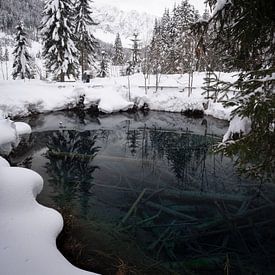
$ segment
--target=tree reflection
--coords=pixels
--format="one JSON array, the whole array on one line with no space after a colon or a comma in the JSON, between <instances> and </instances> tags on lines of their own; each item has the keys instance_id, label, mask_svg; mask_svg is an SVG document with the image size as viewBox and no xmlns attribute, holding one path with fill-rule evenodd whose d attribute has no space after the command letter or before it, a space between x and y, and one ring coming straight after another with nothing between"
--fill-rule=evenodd
<instances>
[{"instance_id":1,"label":"tree reflection","mask_svg":"<svg viewBox=\"0 0 275 275\"><path fill-rule=\"evenodd\" d=\"M97 136L91 132L82 132L61 130L48 137L47 145L48 149L46 157L49 161L46 165L47 172L50 177L50 181L55 191L54 200L62 207L74 204L75 202L79 201L82 214L86 217L89 200L90 191L93 184L93 174L97 168L100 168L92 163L100 148L96 144Z\"/></svg>"},{"instance_id":2,"label":"tree reflection","mask_svg":"<svg viewBox=\"0 0 275 275\"><path fill-rule=\"evenodd\" d=\"M139 140L140 142L140 134L139 130L128 130L127 134L127 138L128 146L132 155L132 156L136 155L138 148L139 150L140 145Z\"/></svg>"},{"instance_id":3,"label":"tree reflection","mask_svg":"<svg viewBox=\"0 0 275 275\"><path fill-rule=\"evenodd\" d=\"M155 129L150 132L152 150L157 153L158 157L167 159L176 177L180 183L186 182L184 183L190 182L191 174L197 174L200 167L201 169L201 177L203 182L205 170L203 167L205 167L205 163L208 150L212 143L212 139L206 136L193 135L190 133L173 133L165 131Z\"/></svg>"}]
</instances>

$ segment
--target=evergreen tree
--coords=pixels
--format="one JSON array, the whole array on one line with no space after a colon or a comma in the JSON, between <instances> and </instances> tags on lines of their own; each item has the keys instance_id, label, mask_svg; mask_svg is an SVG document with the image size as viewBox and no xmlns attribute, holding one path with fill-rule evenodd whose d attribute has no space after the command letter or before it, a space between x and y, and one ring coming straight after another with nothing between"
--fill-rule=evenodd
<instances>
[{"instance_id":1,"label":"evergreen tree","mask_svg":"<svg viewBox=\"0 0 275 275\"><path fill-rule=\"evenodd\" d=\"M113 65L123 65L124 56L123 55L123 49L122 44L119 33L118 33L116 37L114 46L114 50Z\"/></svg>"},{"instance_id":2,"label":"evergreen tree","mask_svg":"<svg viewBox=\"0 0 275 275\"><path fill-rule=\"evenodd\" d=\"M0 45L0 62L2 74L3 80L5 79L4 75L3 64L4 59L3 50L1 44Z\"/></svg>"},{"instance_id":3,"label":"evergreen tree","mask_svg":"<svg viewBox=\"0 0 275 275\"><path fill-rule=\"evenodd\" d=\"M107 56L105 51L102 51L101 56L100 66L99 71L97 76L103 78L107 77L108 75L108 61Z\"/></svg>"},{"instance_id":4,"label":"evergreen tree","mask_svg":"<svg viewBox=\"0 0 275 275\"><path fill-rule=\"evenodd\" d=\"M222 144L220 147L229 156L238 155L237 163L241 171L249 175L258 176L262 181L265 177L275 179L275 130L274 126L275 120L275 96L274 92L275 86L275 52L274 41L275 31L274 26L275 2L270 0L263 1L261 0L230 0L224 1L222 6L217 0L208 0L210 7L213 11L213 15L208 22L200 22L196 24L194 30L204 35L207 31L212 21L214 24L215 36L212 41L215 48L220 54L227 53L226 59L229 69L236 68L240 71L238 78L234 83L220 83L222 86L222 97L226 91L234 91L234 96L231 100L226 102L226 105L234 106L235 110L232 114L233 117L248 118L251 122L251 130L248 134L237 140L231 140ZM203 36L199 41L203 44Z\"/></svg>"},{"instance_id":5,"label":"evergreen tree","mask_svg":"<svg viewBox=\"0 0 275 275\"><path fill-rule=\"evenodd\" d=\"M159 60L152 63L158 63L157 68L163 73L171 73L186 72L193 69L195 61L195 53L196 37L191 33L190 28L193 23L198 19L198 15L193 6L190 5L187 0L185 0L179 5L174 7L173 12L169 14L169 10L165 10L163 17L157 23L156 21L153 36L150 47L150 55L152 59L154 55Z\"/></svg>"},{"instance_id":6,"label":"evergreen tree","mask_svg":"<svg viewBox=\"0 0 275 275\"><path fill-rule=\"evenodd\" d=\"M16 40L16 44L15 48L13 52L14 56L13 68L13 72L12 73L13 79L19 78L23 79L27 78L30 79L31 77L31 57L28 51L28 46L26 38L26 34L24 30L24 26L22 21L16 26L17 32L15 40Z\"/></svg>"},{"instance_id":7,"label":"evergreen tree","mask_svg":"<svg viewBox=\"0 0 275 275\"><path fill-rule=\"evenodd\" d=\"M19 21L23 21L26 29L28 30L28 37L32 39L37 38L36 33L37 35L37 28L39 24L41 18L40 16L41 10L43 6L43 1L31 0L0 0L0 29L6 33L12 34L17 25Z\"/></svg>"},{"instance_id":8,"label":"evergreen tree","mask_svg":"<svg viewBox=\"0 0 275 275\"><path fill-rule=\"evenodd\" d=\"M174 12L174 20L177 22L176 27L175 47L176 49L177 62L176 64L179 72L183 73L191 71L194 69L195 57L195 53L196 37L190 32L190 28L193 23L199 18L193 6L191 6L187 0L183 0Z\"/></svg>"},{"instance_id":9,"label":"evergreen tree","mask_svg":"<svg viewBox=\"0 0 275 275\"><path fill-rule=\"evenodd\" d=\"M0 43L0 62L4 61L4 58L2 46Z\"/></svg>"},{"instance_id":10,"label":"evergreen tree","mask_svg":"<svg viewBox=\"0 0 275 275\"><path fill-rule=\"evenodd\" d=\"M156 18L155 23L155 24L153 32L153 36L150 44L149 51L149 62L151 65L151 69L154 74L157 74L160 70L160 66L161 62L160 58L161 46L161 36L160 27L158 22Z\"/></svg>"},{"instance_id":11,"label":"evergreen tree","mask_svg":"<svg viewBox=\"0 0 275 275\"><path fill-rule=\"evenodd\" d=\"M135 68L140 62L140 49L139 44L140 40L138 39L138 35L139 34L135 33L133 34L134 38L130 40L133 42L133 46L131 50L132 52L132 63Z\"/></svg>"},{"instance_id":12,"label":"evergreen tree","mask_svg":"<svg viewBox=\"0 0 275 275\"><path fill-rule=\"evenodd\" d=\"M9 53L7 48L5 48L4 59L4 61L7 61L5 62L9 61Z\"/></svg>"},{"instance_id":13,"label":"evergreen tree","mask_svg":"<svg viewBox=\"0 0 275 275\"><path fill-rule=\"evenodd\" d=\"M76 27L75 25L76 46L80 53L80 61L82 76L83 72L89 68L89 66L93 65L95 61L95 52L97 45L98 47L98 42L90 31L91 27L97 25L94 21L91 16L92 12L90 6L92 1L88 0L77 0L75 4L76 16L75 21Z\"/></svg>"},{"instance_id":14,"label":"evergreen tree","mask_svg":"<svg viewBox=\"0 0 275 275\"><path fill-rule=\"evenodd\" d=\"M8 69L9 53L7 48L5 48L4 58L6 70L6 78L8 81L9 76Z\"/></svg>"},{"instance_id":15,"label":"evergreen tree","mask_svg":"<svg viewBox=\"0 0 275 275\"><path fill-rule=\"evenodd\" d=\"M58 80L63 82L65 80L65 76L70 77L70 75L77 77L79 64L78 59L78 52L75 46L74 28L73 23L73 7L70 0L47 0L43 12L42 17L41 31L43 42L43 52L42 54L45 60L46 69L55 76Z\"/></svg>"}]
</instances>

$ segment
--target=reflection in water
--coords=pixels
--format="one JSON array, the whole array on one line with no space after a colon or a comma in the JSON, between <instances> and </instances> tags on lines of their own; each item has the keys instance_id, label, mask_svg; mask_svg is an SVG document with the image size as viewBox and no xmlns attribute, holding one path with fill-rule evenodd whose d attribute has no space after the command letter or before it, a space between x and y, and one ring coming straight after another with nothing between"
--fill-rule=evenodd
<instances>
[{"instance_id":1,"label":"reflection in water","mask_svg":"<svg viewBox=\"0 0 275 275\"><path fill-rule=\"evenodd\" d=\"M43 175L45 182L45 187L39 199L43 203L55 208L70 208L81 226L76 237L85 242L85 252L88 259L93 258L97 262L96 251L101 251L100 261L104 255L112 255L136 267L134 274L210 274L224 273L225 263L230 264L232 273L239 274L244 268L244 275L252 270L261 271L272 270L271 261L274 250L274 210L269 202L274 200L272 190L267 192L263 185L261 190L250 180L241 178L237 175L230 159L211 153L212 145L218 141L217 137L208 133L205 121L188 121L188 125L198 126L200 134L172 127L169 121L169 129L151 126L138 121L138 116L133 119L119 120L118 124L104 128L86 120L81 125L81 130L59 130L32 133L32 146L24 158L19 160L19 165L28 166ZM104 274L115 274L117 270L112 273L107 269L99 271ZM172 121L181 119L173 114ZM266 192L259 196L252 195ZM79 119L76 123L79 128Z\"/></svg>"},{"instance_id":2,"label":"reflection in water","mask_svg":"<svg viewBox=\"0 0 275 275\"><path fill-rule=\"evenodd\" d=\"M61 130L54 133L48 137L47 145L48 149L46 156L48 160L46 166L49 177L49 181L54 188L54 197L59 206L63 207L68 204L72 204L76 198L80 198L80 203L83 215L85 215L87 211L90 192L94 180L93 173L99 167L93 164L93 160L101 147L95 146L97 136L89 132L81 132Z\"/></svg>"},{"instance_id":3,"label":"reflection in water","mask_svg":"<svg viewBox=\"0 0 275 275\"><path fill-rule=\"evenodd\" d=\"M182 183L188 184L191 178L190 174L202 173L202 179L204 178L205 166L206 157L210 147L212 146L214 142L213 138L206 136L191 135L190 133L180 133L180 134L162 131L152 130L150 132L152 145L152 149L157 151L159 157L166 157L177 179ZM197 171L200 169L202 171Z\"/></svg>"}]
</instances>

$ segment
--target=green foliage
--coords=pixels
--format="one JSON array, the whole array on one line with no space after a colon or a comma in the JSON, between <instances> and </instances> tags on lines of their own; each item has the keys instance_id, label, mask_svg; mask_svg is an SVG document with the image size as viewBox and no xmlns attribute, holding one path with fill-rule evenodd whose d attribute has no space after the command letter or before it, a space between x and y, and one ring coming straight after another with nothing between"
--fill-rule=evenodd
<instances>
[{"instance_id":1,"label":"green foliage","mask_svg":"<svg viewBox=\"0 0 275 275\"><path fill-rule=\"evenodd\" d=\"M247 135L238 140L232 141L228 141L219 147L225 154L237 157L237 163L242 173L263 179L275 179L275 163L274 159L275 155L274 131L275 115L275 61L274 57L275 53L274 39L275 31L275 2L270 0L263 1L259 0L233 0L226 2L222 8L217 10L207 22L200 22L195 25L194 29L197 34L203 34L199 42L203 44L203 36L207 31L210 25L214 26L215 34L212 41L213 45L220 54L226 53L226 61L230 69L237 68L240 72L237 80L233 83L228 83L217 81L217 85L221 87L219 96L223 98L229 91L233 91L234 95L229 101L225 102L225 106L234 106L235 109L231 116L248 117L251 121L251 132ZM216 7L217 0L207 0L212 10Z\"/></svg>"},{"instance_id":2,"label":"green foliage","mask_svg":"<svg viewBox=\"0 0 275 275\"><path fill-rule=\"evenodd\" d=\"M215 72L211 71L207 71L206 73L206 77L204 79L204 86L201 88L205 91L201 94L205 95L206 99L213 99L215 103L216 100L217 102L218 95L220 90L220 86L218 82L219 80L219 78Z\"/></svg>"},{"instance_id":3,"label":"green foliage","mask_svg":"<svg viewBox=\"0 0 275 275\"><path fill-rule=\"evenodd\" d=\"M150 45L149 54L150 61L153 73L176 73L188 71L194 67L195 55L195 37L190 32L190 26L198 19L198 15L193 6L188 3L188 1L184 0L179 5L174 7L173 11L166 10L160 20L156 20L154 30L153 37Z\"/></svg>"},{"instance_id":4,"label":"green foliage","mask_svg":"<svg viewBox=\"0 0 275 275\"><path fill-rule=\"evenodd\" d=\"M48 150L46 154L48 161L46 165L47 170L51 178L50 180L54 189L59 190L60 195L55 196L54 199L65 205L71 203L72 199L82 194L88 194L93 184L93 174L98 167L99 166L94 165L93 161L100 149L96 144L97 136L92 134L91 132L80 132L63 130L54 133L48 140L47 144ZM88 202L86 201L85 196L82 196L81 204L84 213L86 211Z\"/></svg>"},{"instance_id":5,"label":"green foliage","mask_svg":"<svg viewBox=\"0 0 275 275\"><path fill-rule=\"evenodd\" d=\"M98 47L98 43L96 39L90 31L91 27L97 25L92 18L91 1L89 0L79 0L75 2L75 34L76 46L80 54L80 63L82 71L82 76L84 71L84 70L88 70L90 66L94 66L96 48Z\"/></svg>"}]
</instances>

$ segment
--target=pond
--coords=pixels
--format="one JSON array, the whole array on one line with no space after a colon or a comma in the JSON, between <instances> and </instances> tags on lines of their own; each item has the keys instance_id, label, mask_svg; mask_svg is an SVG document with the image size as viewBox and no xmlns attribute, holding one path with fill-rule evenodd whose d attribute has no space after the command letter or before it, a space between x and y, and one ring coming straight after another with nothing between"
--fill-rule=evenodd
<instances>
[{"instance_id":1,"label":"pond","mask_svg":"<svg viewBox=\"0 0 275 275\"><path fill-rule=\"evenodd\" d=\"M110 116L91 116L87 114L80 114L60 112L46 115L40 115L26 119L33 129L33 134L22 139L21 144L9 157L13 165L26 167L38 172L44 179L44 189L37 199L40 203L58 210L62 213L65 220L65 228L58 240L58 245L63 254L72 262L82 268L106 274L192 274L250 274L254 272L272 273L274 252L274 213L272 204L274 189L248 179L241 178L234 167L233 161L220 154L213 154L213 145L220 141L228 126L226 122L207 117L200 119L191 119L178 114L156 112L131 114L123 113Z\"/></svg>"}]
</instances>

